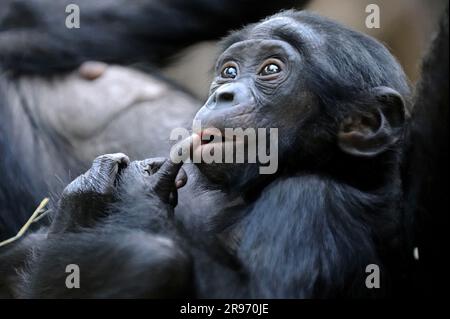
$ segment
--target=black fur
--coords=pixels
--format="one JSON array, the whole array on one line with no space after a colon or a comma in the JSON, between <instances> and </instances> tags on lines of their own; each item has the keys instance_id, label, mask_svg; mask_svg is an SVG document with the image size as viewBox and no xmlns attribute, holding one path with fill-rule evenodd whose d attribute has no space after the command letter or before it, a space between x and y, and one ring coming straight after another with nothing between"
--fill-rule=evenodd
<instances>
[{"instance_id":1,"label":"black fur","mask_svg":"<svg viewBox=\"0 0 450 319\"><path fill-rule=\"evenodd\" d=\"M62 225L74 218L69 229L55 222L47 239L35 240L31 246L26 240L13 245L0 256L4 265L12 263L24 273L17 280L5 265L2 270L8 275L0 283L12 295L22 297L166 297L188 296L203 297L347 297L400 296L404 266L408 267L410 253L406 233L411 211L425 207L427 214L432 214L434 194L444 195L445 176L425 165L425 176L428 172L439 183L429 186L437 192L429 193L404 209L400 170L404 131L403 118L394 117L394 130L387 132L398 137L379 153L365 157L345 153L335 145L340 123L349 115L369 116L373 107L395 107L400 101L385 94L381 98L372 90L373 86L390 86L402 95L407 105L410 99L408 86L400 67L383 46L374 41L314 15L289 11L278 15L300 21L325 36L327 45L323 55L308 56L308 45L274 27L262 35L255 34L255 24L225 40L225 48L234 43L259 36L264 39L280 36L299 49L304 69L303 78L308 80L306 88L315 94L319 112L307 122L289 115L300 135L284 135L281 144L280 170L277 174L262 180L243 166L243 174L236 174L221 185L207 180L216 173L233 174L228 167L217 166L212 170L186 166L190 183L179 192L180 198L173 220L173 208L168 199L173 192L174 171L161 183L162 175L145 176L143 184L141 171L130 171L130 167L141 167L136 162L112 175L100 174L102 185L114 185L112 196L93 199L106 206L89 205L85 198L86 190L77 181L63 199L54 221L62 220ZM418 151L429 150L431 159L448 158L448 133L438 131L436 139L443 139L439 152L423 146L436 127L446 129L448 118L439 121L441 111L448 116L448 90L442 96L440 89L448 89L448 68L441 70L440 65L448 56L448 11L446 21L426 65L423 83L416 105L429 105L427 96L437 87L437 109L429 124L420 108L408 139L414 144L414 135L425 138ZM301 104L291 90L286 98L279 92L271 103L270 124L278 124L280 113L284 121L291 104ZM64 266L70 263L79 264L87 281L81 290L69 290L64 287ZM380 266L382 274L382 290L365 288L365 266L374 263ZM413 168L421 165L423 158L413 150L402 159ZM420 178L416 187L412 179L407 180L408 201L423 184L425 177ZM426 224L425 251L433 249L431 231L435 231L431 224ZM14 252L35 251L25 266ZM76 211L80 208L91 219L89 223L78 224ZM330 55L336 48L341 47L345 54ZM87 174L87 180L95 183L99 178ZM437 166L445 172L446 161ZM434 260L425 259L428 268ZM443 215L436 215L439 223ZM253 124L248 119L243 125ZM127 182L127 173L133 182ZM236 181L235 176L245 180Z\"/></svg>"},{"instance_id":2,"label":"black fur","mask_svg":"<svg viewBox=\"0 0 450 319\"><path fill-rule=\"evenodd\" d=\"M410 220L406 227L414 224L411 243L418 247L419 259L416 271L416 290L423 296L435 296L444 291L442 274L435 269L443 262L448 240L447 231L449 224L449 200L448 196L449 158L449 38L448 6L444 12L430 49L423 62L421 79L417 89L412 118L409 125L409 133L404 162L405 198L406 211Z\"/></svg>"},{"instance_id":3,"label":"black fur","mask_svg":"<svg viewBox=\"0 0 450 319\"><path fill-rule=\"evenodd\" d=\"M149 0L132 3L122 0L93 2L89 0L65 0L61 1L43 0L8 0L2 2L2 12L0 16L0 65L19 74L31 73L48 74L73 69L85 60L98 60L113 63L129 63L146 61L158 66L182 48L199 41L215 39L225 34L229 29L240 27L245 23L251 22L272 13L276 9L298 5L302 5L308 1L281 0L276 1L202 0L187 1L179 0L167 0L161 1ZM68 29L64 27L66 16L65 9L68 4L76 4L80 7L81 29Z\"/></svg>"},{"instance_id":4,"label":"black fur","mask_svg":"<svg viewBox=\"0 0 450 319\"><path fill-rule=\"evenodd\" d=\"M393 280L397 275L395 266L403 260L402 214L399 205L402 197L399 170L403 131L403 117L395 115L404 102L384 87L389 86L409 100L409 89L401 68L383 46L371 39L332 22L311 14L288 11L267 20L267 32L257 31L261 24L249 26L232 38L268 40L286 35L276 18L289 19L290 28L309 27L313 35L309 38L298 32L299 37L286 39L298 51L289 53L291 61L299 61L297 65L285 65L290 78L274 93L266 87L250 86L258 107L247 117L223 117L231 127L261 125L280 128L282 138L279 147L280 165L279 172L263 179L247 169L247 165L231 167L216 165L212 169L204 163L188 169L189 183L180 194L179 204L172 219L172 208L164 203L175 175L161 183L157 174L142 178L142 172L128 168L120 172L107 157L94 162L93 168L67 187L47 240L39 243L22 280L18 284L24 296L41 297L166 297L192 294L197 297L270 297L279 298L368 297L394 294ZM352 151L345 152L336 145L340 124L349 116L369 116L375 111L383 114L392 127L385 126L386 133L397 138L382 140L389 145L373 155L360 156ZM79 264L87 279L83 290L67 290L63 285L65 274L62 268L69 263ZM365 285L366 267L370 264L380 265L383 289L367 289ZM305 102L296 95L300 91L314 94L309 106L313 111L300 114ZM251 56L235 51L239 59L255 59L266 52L252 52ZM213 119L216 113L206 106L197 115ZM119 193L115 199L103 195L111 190L113 184ZM320 53L312 48L320 41L325 44ZM159 246L160 240L168 242L169 252ZM234 178L219 181L209 177L230 176ZM169 259L148 256L157 252ZM98 196L85 198L93 189ZM140 179L151 181L140 188ZM338 46L344 53L332 55ZM134 183L127 183L127 174L133 177ZM153 185L165 185L162 193ZM162 291L160 278L168 282ZM258 40L241 45L260 45ZM135 162L128 167L142 167ZM125 290L117 290L121 284Z\"/></svg>"}]
</instances>

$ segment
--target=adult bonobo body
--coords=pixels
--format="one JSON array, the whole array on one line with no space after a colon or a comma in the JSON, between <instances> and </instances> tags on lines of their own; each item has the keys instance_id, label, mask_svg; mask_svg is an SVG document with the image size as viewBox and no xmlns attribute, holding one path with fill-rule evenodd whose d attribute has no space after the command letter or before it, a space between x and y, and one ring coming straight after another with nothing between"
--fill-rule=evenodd
<instances>
[{"instance_id":1,"label":"adult bonobo body","mask_svg":"<svg viewBox=\"0 0 450 319\"><path fill-rule=\"evenodd\" d=\"M157 192L154 187L123 187L119 162L126 166L123 156L108 157L110 162L120 158L114 165L94 165L96 174L87 173L84 177L88 184L100 181L109 187L111 196L86 196L85 189L76 183L67 189L48 239L34 240L36 252L29 261L25 276L9 282L16 294L36 297L71 296L98 297L133 296L137 297L154 296L176 296L187 293L199 297L330 297L371 296L384 292L390 277L395 277L397 259L402 256L399 162L406 108L410 93L402 69L385 48L373 39L327 20L305 12L287 11L234 33L223 42L224 50L218 60L209 99L196 116L205 128L278 128L278 171L273 175L260 175L255 164L210 164L184 165L189 181L178 193L179 200L172 220L168 194L175 195L175 165L167 162L161 175L170 167L170 178L164 178L165 192ZM80 289L65 289L66 264L79 264L84 284ZM366 285L366 266L376 263L381 269L381 289L368 289ZM21 251L29 241L25 240L10 249ZM208 150L210 143L202 143L193 151Z\"/></svg>"}]
</instances>

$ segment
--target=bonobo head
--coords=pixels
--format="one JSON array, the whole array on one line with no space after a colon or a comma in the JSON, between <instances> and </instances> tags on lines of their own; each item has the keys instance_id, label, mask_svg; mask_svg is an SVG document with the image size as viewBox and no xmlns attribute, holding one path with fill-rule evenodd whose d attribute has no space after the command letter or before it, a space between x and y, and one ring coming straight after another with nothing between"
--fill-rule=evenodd
<instances>
[{"instance_id":1,"label":"bonobo head","mask_svg":"<svg viewBox=\"0 0 450 319\"><path fill-rule=\"evenodd\" d=\"M344 159L348 163L355 161L362 163L377 159L396 149L403 132L406 105L410 92L403 70L385 47L374 39L333 22L307 12L287 11L268 18L257 24L250 25L240 31L233 33L223 41L224 50L217 61L209 98L194 119L201 122L201 132L210 127L218 128L223 135L225 128L278 128L278 173L327 169ZM246 185L260 176L255 164L202 164L198 167L210 178L233 186ZM213 143L203 142L199 149L211 148ZM225 144L230 142L227 138L214 141Z\"/></svg>"}]
</instances>

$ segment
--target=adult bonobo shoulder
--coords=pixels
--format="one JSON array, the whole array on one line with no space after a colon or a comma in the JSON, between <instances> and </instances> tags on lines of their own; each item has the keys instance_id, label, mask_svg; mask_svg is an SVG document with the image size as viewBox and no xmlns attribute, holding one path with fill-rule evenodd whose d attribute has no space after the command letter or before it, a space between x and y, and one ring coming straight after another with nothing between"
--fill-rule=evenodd
<instances>
[{"instance_id":1,"label":"adult bonobo shoulder","mask_svg":"<svg viewBox=\"0 0 450 319\"><path fill-rule=\"evenodd\" d=\"M271 174L261 174L262 153L258 152L254 161L224 163L220 161L204 161L185 166L189 181L179 192L178 205L175 210L176 223L170 224L170 232L163 233L165 239L176 238L172 244L180 259L174 258L174 265L192 275L191 279L167 280L167 286L180 283L180 290L164 289L177 295L182 291L188 291L199 297L253 297L298 298L376 296L396 292L392 282L402 258L402 214L398 205L400 201L399 156L410 92L402 69L384 46L373 39L308 12L286 11L234 33L223 41L223 51L217 61L215 77L208 100L194 118L202 124L190 138L194 157L222 149L225 153L239 143L250 145L248 136L241 140L227 138L226 129L237 129L270 132L271 127L278 129L278 137L264 144L264 150L277 150L277 169ZM121 264L125 256L140 261L136 237L126 245L115 246L118 240L111 219L107 218L109 232L102 232L102 220L84 225L87 229L79 229L75 232L66 226L51 238L72 237L71 243L57 241L43 246L41 256L58 254L58 265L75 262L84 266L84 270L95 283L96 273L103 285L90 284L85 296L121 296L113 284L121 273L96 272L87 265L108 253L108 263ZM141 211L142 205L159 207L161 198L153 196L126 201L127 192L115 206L127 203L116 223L121 235L135 233L137 225L134 211ZM127 283L142 282L141 278L151 279L155 269L168 267L167 259L150 261L148 253L143 252L146 262L125 274ZM46 258L41 272L31 271L32 283L53 287L59 279L51 258ZM370 289L366 284L366 268L375 265L381 272L381 282L371 283L381 289ZM58 213L64 220L74 216L85 216L72 209L83 204L75 201ZM144 238L149 246L155 231L150 224L138 229L149 235ZM149 283L147 293L140 284L136 296L148 295L154 296L155 286ZM89 250L92 234L101 233L102 243ZM171 276L173 268L163 274Z\"/></svg>"}]
</instances>

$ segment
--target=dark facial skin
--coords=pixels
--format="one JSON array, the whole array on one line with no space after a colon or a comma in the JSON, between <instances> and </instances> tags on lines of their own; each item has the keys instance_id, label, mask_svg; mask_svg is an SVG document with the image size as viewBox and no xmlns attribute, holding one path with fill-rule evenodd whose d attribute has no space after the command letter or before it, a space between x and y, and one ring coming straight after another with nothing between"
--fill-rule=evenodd
<instances>
[{"instance_id":1,"label":"dark facial skin","mask_svg":"<svg viewBox=\"0 0 450 319\"><path fill-rule=\"evenodd\" d=\"M224 128L230 128L255 129L266 128L268 133L270 128L279 128L279 154L283 157L287 150L282 147L288 143L283 143L283 138L287 136L295 136L299 134L299 129L304 121L314 112L314 96L306 89L301 70L302 66L302 59L299 53L287 42L269 39L256 39L236 43L223 52L216 64L216 76L211 85L210 95L206 103L197 113L194 120L201 121L202 129L213 127L219 129L224 135ZM218 164L200 165L201 171L213 179L233 183L237 177L245 175L249 181L257 177L257 167L248 163L244 165L234 164ZM290 114L289 119L284 115ZM208 147L207 143L201 147Z\"/></svg>"},{"instance_id":2,"label":"dark facial skin","mask_svg":"<svg viewBox=\"0 0 450 319\"><path fill-rule=\"evenodd\" d=\"M301 64L300 56L288 43L277 40L247 40L233 45L222 54L216 63L216 76L211 85L210 96L208 100L196 116L195 120L201 120L206 127L212 126L221 129L228 127L258 128L267 125L280 126L279 121L283 119L280 113L294 109L294 101L300 101L300 90L295 94L290 93L301 83L300 72L296 72ZM302 101L296 108L299 115L305 111L305 106ZM277 109L276 105L284 105L287 109ZM272 119L270 123L263 119Z\"/></svg>"}]
</instances>

